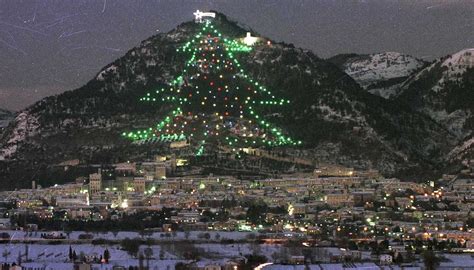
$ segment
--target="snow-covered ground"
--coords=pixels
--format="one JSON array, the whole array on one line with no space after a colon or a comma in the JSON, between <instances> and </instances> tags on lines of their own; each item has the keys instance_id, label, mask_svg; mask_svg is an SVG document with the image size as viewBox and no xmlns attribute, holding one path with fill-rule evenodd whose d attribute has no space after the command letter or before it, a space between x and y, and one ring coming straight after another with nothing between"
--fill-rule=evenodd
<instances>
[{"instance_id":1,"label":"snow-covered ground","mask_svg":"<svg viewBox=\"0 0 474 270\"><path fill-rule=\"evenodd\" d=\"M181 244L179 240L150 246L142 245L139 252L145 255L145 249L151 248L151 256L143 261L144 266L149 264L150 269L174 269L177 262L191 262L183 258L182 253L191 248L198 252L200 257L198 264L203 265L216 263L222 265L231 259L241 257L249 254L256 253L266 256L269 261L274 261L282 251L282 246L278 245L240 243L236 244L206 243L194 244ZM68 260L70 244L45 244L8 243L0 245L0 263L6 262L10 263L17 262L21 256L22 266L26 269L43 268L47 270L55 270L72 269L72 263ZM107 248L110 253L110 260L108 264L94 264L91 269L110 270L115 266L139 266L139 260L121 249L120 245L107 245L75 244L71 246L78 256L82 255L99 258ZM309 269L326 270L365 269L402 269L398 265L382 266L372 262L363 263L325 263L308 265ZM474 267L474 261L470 255L460 254L442 254L447 259L441 263L441 267ZM308 269L303 265L289 265L269 264L261 269L270 270L301 270ZM422 262L415 262L412 267L405 267L404 269L422 269ZM135 237L135 233L119 233L120 237ZM370 257L370 251L362 253L362 258L367 261ZM287 249L288 255L300 255L292 252L299 249ZM228 238L240 235L228 233ZM337 254L338 248L327 248L333 251ZM200 232L194 232L190 234L194 237ZM226 233L218 232L222 235Z\"/></svg>"},{"instance_id":2,"label":"snow-covered ground","mask_svg":"<svg viewBox=\"0 0 474 270\"><path fill-rule=\"evenodd\" d=\"M73 269L73 263L50 262L46 263L28 262L30 263L22 263L23 269L27 270L32 269L37 270L35 269L56 270L66 270ZM151 270L175 270L175 264L180 261L171 260L161 260L157 261L152 259L149 264ZM112 270L114 266L127 266L126 269L128 269L128 266L139 266L138 260L127 260L124 265L111 262L111 263L107 264L93 264L92 267L93 270ZM147 263L145 260L144 264L146 267Z\"/></svg>"},{"instance_id":3,"label":"snow-covered ground","mask_svg":"<svg viewBox=\"0 0 474 270\"><path fill-rule=\"evenodd\" d=\"M420 72L422 75L424 70L428 71L434 67L440 64L445 68L441 77L438 81L436 85L431 89L436 92L437 92L442 90L445 83L458 80L462 77L462 74L469 68L474 67L474 48L470 48L462 50L447 57L439 59L429 66Z\"/></svg>"},{"instance_id":4,"label":"snow-covered ground","mask_svg":"<svg viewBox=\"0 0 474 270\"><path fill-rule=\"evenodd\" d=\"M472 138L468 139L461 144L452 149L448 155L449 160L450 159L453 159L458 158L463 156L463 153L467 152L468 150L469 149L473 147L474 143L474 137L470 137Z\"/></svg>"},{"instance_id":5,"label":"snow-covered ground","mask_svg":"<svg viewBox=\"0 0 474 270\"><path fill-rule=\"evenodd\" d=\"M469 68L474 67L474 48L469 48L460 51L450 56L443 61L442 66L450 68L453 68L448 72L452 75L453 75L464 72L467 68Z\"/></svg>"},{"instance_id":6,"label":"snow-covered ground","mask_svg":"<svg viewBox=\"0 0 474 270\"><path fill-rule=\"evenodd\" d=\"M336 264L311 264L307 266L305 265L287 265L273 264L263 267L262 270L305 270L309 268L311 270L343 270L348 268L357 269L373 270L377 270L384 269L373 263L360 263L342 264L338 263ZM391 268L386 267L390 270Z\"/></svg>"},{"instance_id":7,"label":"snow-covered ground","mask_svg":"<svg viewBox=\"0 0 474 270\"><path fill-rule=\"evenodd\" d=\"M411 75L416 70L423 66L424 62L414 57L396 52L387 52L385 53L380 53L363 56L358 56L348 59L346 63L343 64L344 71L364 88L367 88L371 85L392 79L407 77ZM399 84L395 84L380 88L367 89L372 93L383 97L388 98L396 94Z\"/></svg>"},{"instance_id":8,"label":"snow-covered ground","mask_svg":"<svg viewBox=\"0 0 474 270\"><path fill-rule=\"evenodd\" d=\"M203 233L209 233L210 236L209 241L216 240L244 240L249 237L258 236L259 233L231 231L233 232L223 231L192 231L188 234L184 232L177 232L173 234L171 233L156 232L145 234L139 232L123 231L114 233L112 232L94 232L74 231L69 233L69 235L63 233L69 240L77 240L81 234L91 234L95 237L92 239L121 240L127 238L144 238L142 239L152 238L159 241L160 239L167 240L203 240ZM8 232L12 240L38 240L43 232L29 232L10 230L0 230L0 232Z\"/></svg>"},{"instance_id":9,"label":"snow-covered ground","mask_svg":"<svg viewBox=\"0 0 474 270\"><path fill-rule=\"evenodd\" d=\"M16 124L14 129L3 149L0 147L0 160L4 160L5 158L10 156L16 152L17 148L17 144L25 140L29 136L34 135L39 125L38 119L26 111L24 111L17 115L14 120Z\"/></svg>"},{"instance_id":10,"label":"snow-covered ground","mask_svg":"<svg viewBox=\"0 0 474 270\"><path fill-rule=\"evenodd\" d=\"M398 53L399 52L387 52L385 53L371 54L365 58L350 60L344 65L346 73L352 77L363 86L377 81L409 76L413 71L419 68L423 65L423 62L411 56Z\"/></svg>"},{"instance_id":11,"label":"snow-covered ground","mask_svg":"<svg viewBox=\"0 0 474 270\"><path fill-rule=\"evenodd\" d=\"M354 269L377 270L399 270L403 269L408 270L418 270L425 269L423 262L414 262L413 264L405 266L395 265L381 265L371 262L366 262L362 263L358 263L342 263L320 264L298 265L290 265L270 264L262 267L261 270L303 270L307 269L314 270L337 270ZM444 254L442 255L446 260L441 261L439 268L442 269L474 269L474 260L471 255L463 254Z\"/></svg>"},{"instance_id":12,"label":"snow-covered ground","mask_svg":"<svg viewBox=\"0 0 474 270\"><path fill-rule=\"evenodd\" d=\"M18 258L21 257L23 267L45 267L49 270L64 269L72 269L71 263L68 258L70 244L59 244L55 245L41 244L0 244L0 261L9 263L18 262ZM110 259L109 264L95 265L96 269L111 269L115 265L125 266L127 267L131 265L135 266L139 264L139 260L131 256L118 245L107 246L103 245L81 244L73 244L72 248L78 256L84 255L99 258L107 248L110 253ZM254 248L249 244L198 244L194 247L200 251L200 262L204 264L215 262L224 263L230 259L243 256L252 253ZM174 269L175 264L179 262L188 262L179 256L179 252L173 253L174 250L180 250L174 247L175 243L149 246L142 245L139 250L145 255L145 249L151 248L152 254L149 261L150 265L150 269ZM272 254L279 250L279 246L273 245L259 245L259 253L271 259ZM26 252L29 256L27 262Z\"/></svg>"}]
</instances>

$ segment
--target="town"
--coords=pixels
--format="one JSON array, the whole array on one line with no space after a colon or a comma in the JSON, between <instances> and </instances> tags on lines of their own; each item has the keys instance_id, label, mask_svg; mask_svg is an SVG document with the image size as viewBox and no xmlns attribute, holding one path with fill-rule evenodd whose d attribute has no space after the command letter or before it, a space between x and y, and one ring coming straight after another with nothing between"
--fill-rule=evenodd
<instances>
[{"instance_id":1,"label":"town","mask_svg":"<svg viewBox=\"0 0 474 270\"><path fill-rule=\"evenodd\" d=\"M33 181L31 189L0 192L1 204L0 208L1 248L5 269L100 269L247 269L257 266L261 269L291 269L295 265L323 269L361 267L377 269L391 267L425 269L427 264L439 265L443 269L465 269L474 267L474 261L470 253L474 252L474 160L464 164L465 168L459 175L445 175L440 179L426 181L401 181L395 178L385 178L375 170L358 170L337 165L320 165L311 171L303 170L266 177L241 174L218 175L214 173L205 174L186 159L171 155L155 155L154 159L98 166L96 172L78 178L73 182L43 188ZM60 164L65 171L78 163L74 160Z\"/></svg>"}]
</instances>

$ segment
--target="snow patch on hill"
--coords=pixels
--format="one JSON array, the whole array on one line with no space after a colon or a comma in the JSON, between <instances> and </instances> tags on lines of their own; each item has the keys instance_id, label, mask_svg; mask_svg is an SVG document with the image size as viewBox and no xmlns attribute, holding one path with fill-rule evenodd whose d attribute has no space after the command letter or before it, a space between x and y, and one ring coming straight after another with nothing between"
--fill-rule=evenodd
<instances>
[{"instance_id":1,"label":"snow patch on hill","mask_svg":"<svg viewBox=\"0 0 474 270\"><path fill-rule=\"evenodd\" d=\"M420 61L413 57L395 52L388 52L386 53L373 54L363 59L356 59L345 64L346 68L346 72L363 86L366 86L376 81L408 76L423 64Z\"/></svg>"},{"instance_id":2,"label":"snow patch on hill","mask_svg":"<svg viewBox=\"0 0 474 270\"><path fill-rule=\"evenodd\" d=\"M444 69L441 76L435 85L432 89L435 93L443 90L446 83L450 81L456 81L460 79L465 71L469 68L474 67L474 48L468 48L460 51L452 55L437 60L427 67L421 71L415 76L404 84L405 89L410 83L419 79L425 74L431 71L433 68L440 67Z\"/></svg>"},{"instance_id":3,"label":"snow patch on hill","mask_svg":"<svg viewBox=\"0 0 474 270\"><path fill-rule=\"evenodd\" d=\"M456 110L450 113L445 110L434 110L430 108L426 108L422 110L425 114L429 116L437 122L446 127L447 127L450 132L457 135L457 136L461 137L463 136L462 132L467 119L471 118L472 116L471 112L467 110Z\"/></svg>"},{"instance_id":4,"label":"snow patch on hill","mask_svg":"<svg viewBox=\"0 0 474 270\"><path fill-rule=\"evenodd\" d=\"M411 78L405 81L402 87L400 94L410 88L411 84L427 76L434 76L430 73L436 72L436 69L442 69L437 78L434 78L435 83L426 93L427 97L424 99L429 101L430 97L434 98L438 96L442 96L448 90L446 84L449 82L453 82L461 80L468 68L474 67L474 48L468 48L460 51L454 54L438 59ZM456 110L449 113L444 109L438 109L431 107L422 109L424 112L436 121L447 127L452 132L461 137L466 135L461 132L466 121L472 117L472 112L468 110Z\"/></svg>"},{"instance_id":5,"label":"snow patch on hill","mask_svg":"<svg viewBox=\"0 0 474 270\"><path fill-rule=\"evenodd\" d=\"M107 75L116 73L117 67L118 66L112 65L101 71L97 76L97 80L101 81L105 79L103 78Z\"/></svg>"},{"instance_id":6,"label":"snow patch on hill","mask_svg":"<svg viewBox=\"0 0 474 270\"><path fill-rule=\"evenodd\" d=\"M465 152L466 154L469 150L474 148L474 137L470 137L472 138L468 139L465 141L460 145L454 148L453 149L448 155L448 159L450 160L457 159L461 159L464 155Z\"/></svg>"},{"instance_id":7,"label":"snow patch on hill","mask_svg":"<svg viewBox=\"0 0 474 270\"><path fill-rule=\"evenodd\" d=\"M8 157L12 156L16 151L18 147L18 144L25 140L27 137L35 135L39 125L38 119L27 111L23 111L15 118L14 123L15 121L15 126L10 134L11 134L7 141L4 145L0 150L0 160L4 160Z\"/></svg>"},{"instance_id":8,"label":"snow patch on hill","mask_svg":"<svg viewBox=\"0 0 474 270\"><path fill-rule=\"evenodd\" d=\"M468 48L470 49L465 49L458 52L445 59L442 65L443 66L449 67L453 67L452 72L456 73L460 73L466 71L467 67L468 68L474 67L474 48Z\"/></svg>"},{"instance_id":9,"label":"snow patch on hill","mask_svg":"<svg viewBox=\"0 0 474 270\"><path fill-rule=\"evenodd\" d=\"M423 61L408 55L403 54L396 52L388 52L382 53L368 55L356 56L349 58L343 65L344 71L361 85L365 89L374 94L387 98L395 95L399 86L399 83L385 86L378 86L376 85L384 81L407 77L424 65Z\"/></svg>"},{"instance_id":10,"label":"snow patch on hill","mask_svg":"<svg viewBox=\"0 0 474 270\"><path fill-rule=\"evenodd\" d=\"M433 89L436 92L442 90L445 83L451 81L456 81L460 79L465 71L469 68L474 67L474 47L469 49L465 49L458 52L448 57L441 63L441 67L443 67L446 69L443 73L443 75L437 83Z\"/></svg>"}]
</instances>

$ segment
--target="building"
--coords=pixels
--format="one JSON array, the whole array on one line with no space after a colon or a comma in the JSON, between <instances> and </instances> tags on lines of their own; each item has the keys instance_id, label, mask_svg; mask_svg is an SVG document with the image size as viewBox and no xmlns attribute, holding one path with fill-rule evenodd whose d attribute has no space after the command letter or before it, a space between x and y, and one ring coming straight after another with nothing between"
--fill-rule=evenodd
<instances>
[{"instance_id":1,"label":"building","mask_svg":"<svg viewBox=\"0 0 474 270\"><path fill-rule=\"evenodd\" d=\"M304 264L305 262L305 257L303 256L292 256L288 259L288 263L291 264Z\"/></svg>"},{"instance_id":2,"label":"building","mask_svg":"<svg viewBox=\"0 0 474 270\"><path fill-rule=\"evenodd\" d=\"M351 194L343 193L332 193L334 194L329 194L325 195L324 200L328 205L333 206L343 206L352 205L354 200L353 201L353 197Z\"/></svg>"},{"instance_id":3,"label":"building","mask_svg":"<svg viewBox=\"0 0 474 270\"><path fill-rule=\"evenodd\" d=\"M357 206L362 206L366 203L371 202L373 202L374 198L374 192L371 192L361 191L359 192L354 192L352 193L354 200L354 205Z\"/></svg>"},{"instance_id":4,"label":"building","mask_svg":"<svg viewBox=\"0 0 474 270\"><path fill-rule=\"evenodd\" d=\"M127 176L128 175L132 175L136 174L136 163L124 162L126 163L123 163L115 164L115 171L117 175Z\"/></svg>"},{"instance_id":5,"label":"building","mask_svg":"<svg viewBox=\"0 0 474 270\"><path fill-rule=\"evenodd\" d=\"M472 190L474 190L474 180L472 179L456 179L451 185L451 190L456 192L459 194L463 194L467 195L471 194Z\"/></svg>"},{"instance_id":6,"label":"building","mask_svg":"<svg viewBox=\"0 0 474 270\"><path fill-rule=\"evenodd\" d=\"M134 191L138 193L144 193L145 191L145 178L141 177L136 177L138 178L134 178L133 185Z\"/></svg>"},{"instance_id":7,"label":"building","mask_svg":"<svg viewBox=\"0 0 474 270\"><path fill-rule=\"evenodd\" d=\"M342 166L336 165L326 165L314 170L313 175L317 177L323 176L338 177L350 177L354 176L354 169L352 168L347 168Z\"/></svg>"},{"instance_id":8,"label":"building","mask_svg":"<svg viewBox=\"0 0 474 270\"><path fill-rule=\"evenodd\" d=\"M179 148L188 147L190 145L188 141L184 140L180 140L182 141L174 141L170 143L170 148Z\"/></svg>"},{"instance_id":9,"label":"building","mask_svg":"<svg viewBox=\"0 0 474 270\"><path fill-rule=\"evenodd\" d=\"M379 256L379 261L381 265L388 265L392 264L393 260L393 257L391 255L387 254L383 254Z\"/></svg>"},{"instance_id":10,"label":"building","mask_svg":"<svg viewBox=\"0 0 474 270\"><path fill-rule=\"evenodd\" d=\"M98 173L94 173L89 175L89 190L90 194L94 194L100 192L102 188L102 179L101 168L100 170L99 168Z\"/></svg>"},{"instance_id":11,"label":"building","mask_svg":"<svg viewBox=\"0 0 474 270\"><path fill-rule=\"evenodd\" d=\"M166 178L166 168L165 164L158 164L155 168L154 177L157 179L162 179Z\"/></svg>"}]
</instances>

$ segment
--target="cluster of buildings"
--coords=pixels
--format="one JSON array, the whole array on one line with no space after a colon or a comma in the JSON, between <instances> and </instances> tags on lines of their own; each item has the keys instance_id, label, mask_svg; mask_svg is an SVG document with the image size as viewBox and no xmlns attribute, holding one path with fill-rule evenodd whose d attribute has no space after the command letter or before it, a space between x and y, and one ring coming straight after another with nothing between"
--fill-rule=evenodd
<instances>
[{"instance_id":1,"label":"cluster of buildings","mask_svg":"<svg viewBox=\"0 0 474 270\"><path fill-rule=\"evenodd\" d=\"M159 211L165 208L173 209L172 216L161 229L171 230L170 223L180 230L254 231L273 235L264 240L271 242L279 239L304 238L322 245L347 245L347 240L358 244L365 241L383 240L412 241L443 241L452 243L450 247L465 251L474 251L474 233L472 229L474 202L474 160L461 175L446 175L435 182L409 182L391 178L384 178L375 170L360 171L339 166L322 166L311 173L297 173L269 179L242 180L232 176L195 175L185 160L174 157L158 156L152 161L116 164L106 169L100 169L86 177L79 177L76 182L44 188L36 187L33 183L33 188L0 193L0 228L14 227L9 217L21 215L33 215L41 219L58 218L57 212L64 213L63 220L89 220L120 219L120 213L136 213L142 211ZM390 249L405 254L407 245L390 243ZM250 214L255 209L259 209L258 215Z\"/></svg>"}]
</instances>

